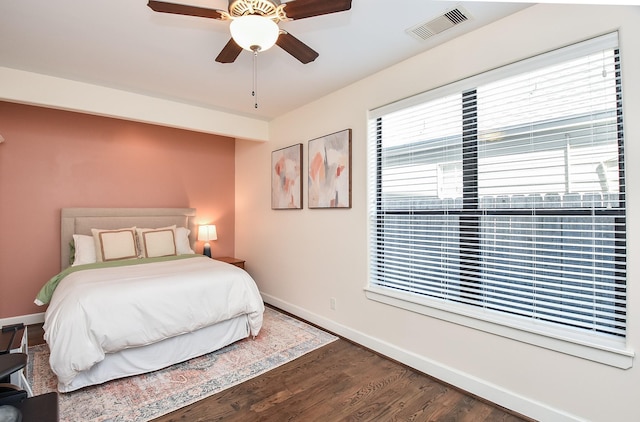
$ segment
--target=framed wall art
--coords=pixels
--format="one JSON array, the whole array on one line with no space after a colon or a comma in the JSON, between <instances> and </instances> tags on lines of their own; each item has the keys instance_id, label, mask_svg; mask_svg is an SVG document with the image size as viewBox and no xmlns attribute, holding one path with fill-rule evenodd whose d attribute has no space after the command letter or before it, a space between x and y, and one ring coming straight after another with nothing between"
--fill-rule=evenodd
<instances>
[{"instance_id":1,"label":"framed wall art","mask_svg":"<svg viewBox=\"0 0 640 422\"><path fill-rule=\"evenodd\" d=\"M308 208L351 208L351 187L352 183L351 174L351 147L352 129L348 129L315 139L309 141L308 152L309 165L308 184Z\"/></svg>"},{"instance_id":2,"label":"framed wall art","mask_svg":"<svg viewBox=\"0 0 640 422\"><path fill-rule=\"evenodd\" d=\"M286 209L302 209L302 156L303 146L301 143L280 149L272 152L271 173L271 208L275 210Z\"/></svg>"}]
</instances>

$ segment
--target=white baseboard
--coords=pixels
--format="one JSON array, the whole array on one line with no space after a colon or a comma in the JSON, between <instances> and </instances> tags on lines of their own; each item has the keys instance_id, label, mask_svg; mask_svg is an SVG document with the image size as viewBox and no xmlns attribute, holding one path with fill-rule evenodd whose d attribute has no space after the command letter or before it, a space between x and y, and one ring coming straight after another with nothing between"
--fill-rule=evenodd
<instances>
[{"instance_id":1,"label":"white baseboard","mask_svg":"<svg viewBox=\"0 0 640 422\"><path fill-rule=\"evenodd\" d=\"M396 346L343 325L267 294L262 293L263 300L267 303L320 326L334 333L424 373L504 407L534 419L544 421L571 422L583 422L584 420L575 416L510 391L429 359L423 356L407 351ZM26 315L0 319L0 326L21 323L26 325L44 323L44 313Z\"/></svg>"},{"instance_id":2,"label":"white baseboard","mask_svg":"<svg viewBox=\"0 0 640 422\"><path fill-rule=\"evenodd\" d=\"M450 367L443 365L424 356L419 355L400 348L394 345L332 321L290 303L264 293L262 293L264 302L297 316L358 344L438 379L511 410L536 420L545 421L570 422L585 422L580 418L503 388Z\"/></svg>"},{"instance_id":3,"label":"white baseboard","mask_svg":"<svg viewBox=\"0 0 640 422\"><path fill-rule=\"evenodd\" d=\"M0 319L0 326L10 325L14 324L23 323L26 327L26 325L42 323L44 322L44 312L41 313L19 316Z\"/></svg>"}]
</instances>

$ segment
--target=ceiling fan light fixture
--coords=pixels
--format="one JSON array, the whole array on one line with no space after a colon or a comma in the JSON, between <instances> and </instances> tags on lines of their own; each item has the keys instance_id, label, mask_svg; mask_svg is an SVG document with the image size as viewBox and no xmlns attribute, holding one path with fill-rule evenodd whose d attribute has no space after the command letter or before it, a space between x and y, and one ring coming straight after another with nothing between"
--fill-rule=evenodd
<instances>
[{"instance_id":1,"label":"ceiling fan light fixture","mask_svg":"<svg viewBox=\"0 0 640 422\"><path fill-rule=\"evenodd\" d=\"M279 35L279 27L272 19L259 15L245 15L232 20L230 27L231 36L238 45L244 49L255 52L264 51L272 47L276 42Z\"/></svg>"}]
</instances>

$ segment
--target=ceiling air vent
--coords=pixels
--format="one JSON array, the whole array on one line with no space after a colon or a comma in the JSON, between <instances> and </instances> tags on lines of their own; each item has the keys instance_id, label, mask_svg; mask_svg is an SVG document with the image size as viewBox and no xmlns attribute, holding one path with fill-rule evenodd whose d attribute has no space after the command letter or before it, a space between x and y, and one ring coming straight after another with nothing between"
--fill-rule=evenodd
<instances>
[{"instance_id":1,"label":"ceiling air vent","mask_svg":"<svg viewBox=\"0 0 640 422\"><path fill-rule=\"evenodd\" d=\"M416 25L406 30L406 32L415 38L422 41L427 39L465 21L469 20L469 15L465 10L460 7L457 7L446 12L442 15L427 22Z\"/></svg>"}]
</instances>

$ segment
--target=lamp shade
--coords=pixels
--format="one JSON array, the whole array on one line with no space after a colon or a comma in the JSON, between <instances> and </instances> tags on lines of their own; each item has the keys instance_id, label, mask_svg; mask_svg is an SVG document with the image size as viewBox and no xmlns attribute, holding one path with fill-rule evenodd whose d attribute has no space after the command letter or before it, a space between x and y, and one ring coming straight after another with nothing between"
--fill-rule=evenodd
<instances>
[{"instance_id":1,"label":"lamp shade","mask_svg":"<svg viewBox=\"0 0 640 422\"><path fill-rule=\"evenodd\" d=\"M275 43L279 35L279 27L273 20L259 15L246 15L233 19L230 25L230 29L231 35L235 42L244 49L251 51L264 51L272 47Z\"/></svg>"},{"instance_id":2,"label":"lamp shade","mask_svg":"<svg viewBox=\"0 0 640 422\"><path fill-rule=\"evenodd\" d=\"M200 225L198 231L198 240L207 242L213 240L217 240L217 233L216 226L214 225Z\"/></svg>"}]
</instances>

